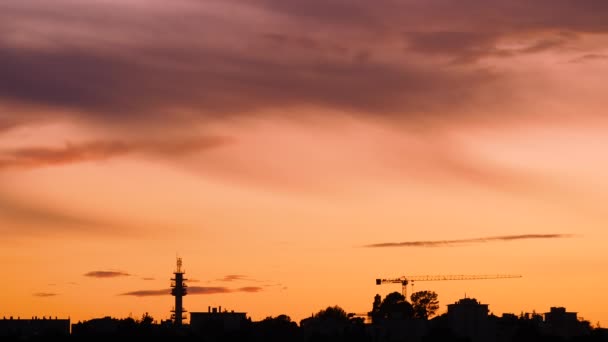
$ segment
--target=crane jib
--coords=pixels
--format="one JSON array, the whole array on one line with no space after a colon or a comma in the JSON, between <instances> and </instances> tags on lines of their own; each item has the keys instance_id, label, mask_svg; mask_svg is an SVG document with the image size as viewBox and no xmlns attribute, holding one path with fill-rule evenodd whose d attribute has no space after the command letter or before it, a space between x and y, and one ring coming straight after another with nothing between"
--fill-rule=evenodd
<instances>
[{"instance_id":1,"label":"crane jib","mask_svg":"<svg viewBox=\"0 0 608 342\"><path fill-rule=\"evenodd\" d=\"M505 274L495 274L493 275L422 275L406 276L402 276L398 278L390 278L386 279L378 278L376 280L376 285L379 285L389 283L398 283L402 284L402 293L405 298L407 298L407 285L412 282L417 281L433 281L456 280L469 280L492 279L519 278L523 275Z\"/></svg>"}]
</instances>

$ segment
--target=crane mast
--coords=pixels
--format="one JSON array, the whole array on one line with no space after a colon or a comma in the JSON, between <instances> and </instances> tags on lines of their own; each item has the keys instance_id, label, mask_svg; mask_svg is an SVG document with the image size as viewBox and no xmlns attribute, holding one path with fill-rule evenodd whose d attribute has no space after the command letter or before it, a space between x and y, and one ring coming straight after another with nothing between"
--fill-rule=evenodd
<instances>
[{"instance_id":1,"label":"crane mast","mask_svg":"<svg viewBox=\"0 0 608 342\"><path fill-rule=\"evenodd\" d=\"M395 283L400 283L402 286L402 292L403 296L407 299L407 285L416 281L433 281L456 280L468 280L491 279L517 278L521 278L521 275L505 274L489 274L487 275L424 275L402 276L398 278L392 278L384 279L380 278L376 279L376 285Z\"/></svg>"}]
</instances>

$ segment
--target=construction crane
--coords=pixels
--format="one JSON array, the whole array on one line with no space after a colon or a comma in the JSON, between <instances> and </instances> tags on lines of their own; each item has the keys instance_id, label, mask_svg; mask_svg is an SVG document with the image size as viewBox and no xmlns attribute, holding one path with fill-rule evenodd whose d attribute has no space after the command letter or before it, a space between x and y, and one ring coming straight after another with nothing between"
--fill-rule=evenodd
<instances>
[{"instance_id":1,"label":"construction crane","mask_svg":"<svg viewBox=\"0 0 608 342\"><path fill-rule=\"evenodd\" d=\"M522 277L521 275L499 274L493 275L429 275L407 276L402 276L398 278L384 279L376 278L376 285L386 284L391 283L400 283L402 286L402 292L403 296L407 299L407 285L412 284L416 281L432 281L455 280L467 280L490 279L518 278Z\"/></svg>"}]
</instances>

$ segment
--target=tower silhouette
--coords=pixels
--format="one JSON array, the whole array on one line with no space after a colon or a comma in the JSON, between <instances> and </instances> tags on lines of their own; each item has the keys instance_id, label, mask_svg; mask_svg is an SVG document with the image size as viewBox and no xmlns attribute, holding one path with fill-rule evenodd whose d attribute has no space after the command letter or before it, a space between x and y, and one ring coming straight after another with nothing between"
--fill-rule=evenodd
<instances>
[{"instance_id":1,"label":"tower silhouette","mask_svg":"<svg viewBox=\"0 0 608 342\"><path fill-rule=\"evenodd\" d=\"M173 311L172 318L175 326L181 326L184 318L185 320L184 313L187 311L182 307L183 298L187 293L187 286L185 283L186 279L184 277L185 271L182 270L182 259L177 257L177 267L174 273L174 278L171 279L171 293L175 298L175 305Z\"/></svg>"}]
</instances>

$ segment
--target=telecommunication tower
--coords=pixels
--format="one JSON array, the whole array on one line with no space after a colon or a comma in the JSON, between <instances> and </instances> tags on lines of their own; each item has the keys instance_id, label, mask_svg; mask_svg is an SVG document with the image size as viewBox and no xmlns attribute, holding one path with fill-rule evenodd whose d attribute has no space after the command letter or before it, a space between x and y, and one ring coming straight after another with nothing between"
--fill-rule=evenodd
<instances>
[{"instance_id":1,"label":"telecommunication tower","mask_svg":"<svg viewBox=\"0 0 608 342\"><path fill-rule=\"evenodd\" d=\"M175 305L172 311L172 318L175 326L181 326L183 319L185 319L184 313L187 311L182 307L183 302L183 298L187 293L187 286L185 282L187 279L184 278L185 271L182 268L182 259L177 257L177 265L176 269L174 273L174 278L171 279L171 293L175 298Z\"/></svg>"}]
</instances>

